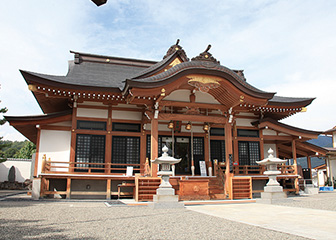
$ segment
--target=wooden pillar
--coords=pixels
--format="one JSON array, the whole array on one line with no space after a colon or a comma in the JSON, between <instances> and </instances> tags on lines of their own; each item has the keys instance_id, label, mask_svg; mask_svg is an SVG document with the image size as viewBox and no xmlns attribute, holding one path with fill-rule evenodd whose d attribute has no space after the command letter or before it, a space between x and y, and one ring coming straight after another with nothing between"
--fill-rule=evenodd
<instances>
[{"instance_id":1,"label":"wooden pillar","mask_svg":"<svg viewBox=\"0 0 336 240\"><path fill-rule=\"evenodd\" d=\"M158 156L158 119L152 119L151 124L151 160L153 160L157 158ZM152 162L151 167L151 173L152 177L157 177L158 168L157 164L153 164Z\"/></svg>"},{"instance_id":2,"label":"wooden pillar","mask_svg":"<svg viewBox=\"0 0 336 240\"><path fill-rule=\"evenodd\" d=\"M234 123L233 132L233 150L234 162L239 163L238 145L238 141L237 130L236 123Z\"/></svg>"},{"instance_id":3,"label":"wooden pillar","mask_svg":"<svg viewBox=\"0 0 336 240\"><path fill-rule=\"evenodd\" d=\"M66 199L70 199L71 193L71 178L67 178L66 193Z\"/></svg>"},{"instance_id":4,"label":"wooden pillar","mask_svg":"<svg viewBox=\"0 0 336 240\"><path fill-rule=\"evenodd\" d=\"M111 199L111 179L109 178L107 179L106 194L106 199L109 200Z\"/></svg>"},{"instance_id":5,"label":"wooden pillar","mask_svg":"<svg viewBox=\"0 0 336 240\"><path fill-rule=\"evenodd\" d=\"M106 141L105 152L105 164L106 162L105 169L105 173L111 174L111 167L112 149L112 107L113 106L109 105L108 110L107 129Z\"/></svg>"},{"instance_id":6,"label":"wooden pillar","mask_svg":"<svg viewBox=\"0 0 336 240\"><path fill-rule=\"evenodd\" d=\"M140 173L143 174L145 170L146 158L146 139L147 141L146 135L144 130L142 130L142 133L140 137Z\"/></svg>"},{"instance_id":7,"label":"wooden pillar","mask_svg":"<svg viewBox=\"0 0 336 240\"><path fill-rule=\"evenodd\" d=\"M69 170L69 172L74 172L74 165L70 163L74 163L75 162L75 158L76 142L76 134L77 120L76 122L77 114L77 104L75 101L73 105L72 118L71 136L70 159Z\"/></svg>"},{"instance_id":8,"label":"wooden pillar","mask_svg":"<svg viewBox=\"0 0 336 240\"><path fill-rule=\"evenodd\" d=\"M264 146L263 131L261 130L259 131L260 137L260 160L263 160L265 158L264 155ZM275 151L277 150L275 149L274 149Z\"/></svg>"},{"instance_id":9,"label":"wooden pillar","mask_svg":"<svg viewBox=\"0 0 336 240\"><path fill-rule=\"evenodd\" d=\"M205 138L204 139L204 158L207 164L206 164L209 168L210 162L210 142L209 144L210 138L209 140L210 136L209 132L204 134Z\"/></svg>"},{"instance_id":10,"label":"wooden pillar","mask_svg":"<svg viewBox=\"0 0 336 240\"><path fill-rule=\"evenodd\" d=\"M225 150L226 168L226 174L227 176L230 172L230 168L229 155L232 154L233 154L232 141L232 128L231 124L227 122L226 124L225 122Z\"/></svg>"},{"instance_id":11,"label":"wooden pillar","mask_svg":"<svg viewBox=\"0 0 336 240\"><path fill-rule=\"evenodd\" d=\"M297 175L298 175L297 159L296 150L296 143L294 139L292 141L292 153L294 170L294 174ZM295 186L296 192L298 195L299 191L299 183L298 178L299 177L295 178Z\"/></svg>"},{"instance_id":12,"label":"wooden pillar","mask_svg":"<svg viewBox=\"0 0 336 240\"><path fill-rule=\"evenodd\" d=\"M311 172L311 156L307 156L307 165Z\"/></svg>"},{"instance_id":13,"label":"wooden pillar","mask_svg":"<svg viewBox=\"0 0 336 240\"><path fill-rule=\"evenodd\" d=\"M34 170L34 174L33 176L34 178L37 177L38 168L39 154L40 148L39 150L40 146L40 140L41 130L39 127L37 130L37 134L36 149L35 159Z\"/></svg>"}]
</instances>

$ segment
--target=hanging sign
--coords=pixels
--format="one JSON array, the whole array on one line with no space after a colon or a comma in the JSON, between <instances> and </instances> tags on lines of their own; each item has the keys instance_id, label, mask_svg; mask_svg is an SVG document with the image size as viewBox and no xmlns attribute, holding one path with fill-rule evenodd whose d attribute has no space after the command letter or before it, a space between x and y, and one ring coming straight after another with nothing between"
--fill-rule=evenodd
<instances>
[{"instance_id":1,"label":"hanging sign","mask_svg":"<svg viewBox=\"0 0 336 240\"><path fill-rule=\"evenodd\" d=\"M207 176L206 167L205 161L199 161L200 168L201 176Z\"/></svg>"}]
</instances>

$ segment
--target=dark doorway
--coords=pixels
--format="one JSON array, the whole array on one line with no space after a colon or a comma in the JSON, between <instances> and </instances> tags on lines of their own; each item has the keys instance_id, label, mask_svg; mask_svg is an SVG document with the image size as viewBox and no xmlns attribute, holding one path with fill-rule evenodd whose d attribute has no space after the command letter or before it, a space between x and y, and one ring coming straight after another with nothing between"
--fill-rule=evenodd
<instances>
[{"instance_id":1,"label":"dark doorway","mask_svg":"<svg viewBox=\"0 0 336 240\"><path fill-rule=\"evenodd\" d=\"M188 137L177 137L175 143L175 158L182 158L181 162L176 165L175 168L175 174L178 175L183 175L187 174L187 175L191 174L191 165L190 152L190 148L189 144L190 140Z\"/></svg>"},{"instance_id":2,"label":"dark doorway","mask_svg":"<svg viewBox=\"0 0 336 240\"><path fill-rule=\"evenodd\" d=\"M175 175L191 175L191 137L187 136L186 137L178 136L174 138L174 155L172 149L172 136L164 136L160 135L158 139L158 155L161 156L162 154L162 148L165 144L168 148L168 154L176 158L182 158L181 162L175 165ZM200 175L200 170L199 161L204 161L204 137L194 137L193 140L194 165L195 167L195 175ZM147 135L147 157L150 158L150 150L151 149L150 142L150 135Z\"/></svg>"}]
</instances>

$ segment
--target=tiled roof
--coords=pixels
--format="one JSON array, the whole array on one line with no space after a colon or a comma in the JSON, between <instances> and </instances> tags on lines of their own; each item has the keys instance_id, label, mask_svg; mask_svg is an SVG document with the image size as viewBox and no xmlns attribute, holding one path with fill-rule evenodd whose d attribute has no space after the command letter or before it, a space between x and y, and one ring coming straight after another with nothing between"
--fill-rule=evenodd
<instances>
[{"instance_id":1,"label":"tiled roof","mask_svg":"<svg viewBox=\"0 0 336 240\"><path fill-rule=\"evenodd\" d=\"M53 81L61 83L83 86L99 87L116 88L122 89L124 85L123 81L128 78L131 77L145 69L144 67L113 64L109 64L92 62L83 62L79 64L75 64L72 62L70 62L69 67L69 73L65 76L59 76L43 74L30 72L26 71L32 75Z\"/></svg>"},{"instance_id":2,"label":"tiled roof","mask_svg":"<svg viewBox=\"0 0 336 240\"><path fill-rule=\"evenodd\" d=\"M237 73L230 69L221 65L210 62L200 61L190 61L188 62L184 62L177 65L173 67L168 70L157 75L145 78L139 79L130 79L129 82L140 83L151 83L163 81L174 75L175 75L183 71L186 71L195 69L216 70L214 71L224 72L230 75L240 84L249 89L255 92L262 93L269 93L256 88L245 81L245 79L237 74Z\"/></svg>"}]
</instances>

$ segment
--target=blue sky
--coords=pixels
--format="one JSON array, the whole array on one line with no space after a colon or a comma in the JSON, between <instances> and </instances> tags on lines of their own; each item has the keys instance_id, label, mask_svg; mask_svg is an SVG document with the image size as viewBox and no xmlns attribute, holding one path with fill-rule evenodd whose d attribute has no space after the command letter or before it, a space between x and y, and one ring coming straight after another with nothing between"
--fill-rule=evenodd
<instances>
[{"instance_id":1,"label":"blue sky","mask_svg":"<svg viewBox=\"0 0 336 240\"><path fill-rule=\"evenodd\" d=\"M0 81L1 85L0 96L0 107L6 106L9 110L7 115L31 115L42 113L33 96L28 90L24 80L20 74L19 69L58 75L66 75L68 63L73 57L69 50L98 54L152 60L160 60L171 45L175 43L177 38L181 39L180 44L191 58L204 51L208 44L212 45L210 52L225 66L235 69L243 69L248 82L265 91L276 92L279 96L302 97L317 97L305 113L298 113L282 122L311 130L327 130L336 125L335 97L336 91L336 1L313 0L283 1L258 0L254 1L237 0L227 1L223 0L203 1L127 1L111 0L105 5L98 7L89 0L66 0L50 1L19 0L15 1L1 1L0 6ZM0 136L12 140L24 140L23 136L6 124L0 128Z\"/></svg>"}]
</instances>

